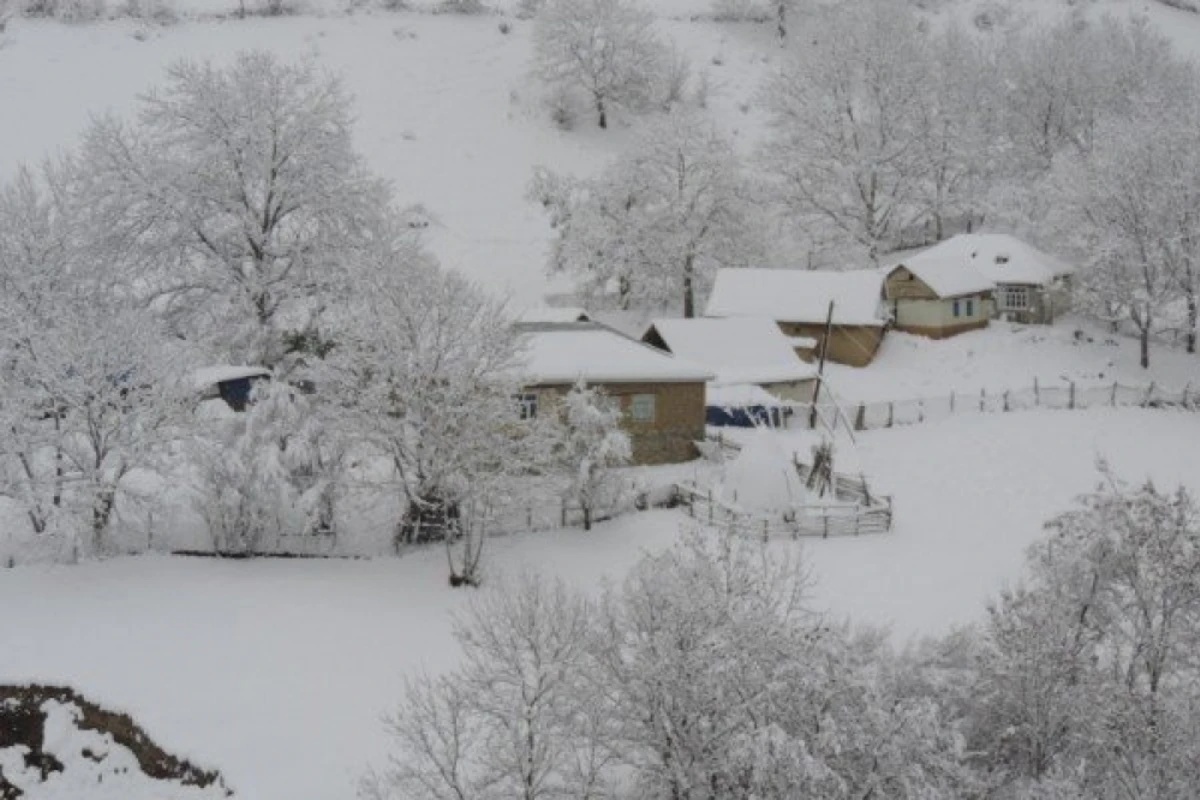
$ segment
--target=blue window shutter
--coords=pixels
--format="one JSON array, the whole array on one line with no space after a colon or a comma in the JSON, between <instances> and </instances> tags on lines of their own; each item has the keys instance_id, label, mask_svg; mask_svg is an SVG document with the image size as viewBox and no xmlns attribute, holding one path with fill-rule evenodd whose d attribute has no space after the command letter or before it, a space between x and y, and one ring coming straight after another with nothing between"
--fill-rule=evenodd
<instances>
[{"instance_id":1,"label":"blue window shutter","mask_svg":"<svg viewBox=\"0 0 1200 800\"><path fill-rule=\"evenodd\" d=\"M959 300L953 300L953 316L957 318L960 316L960 309Z\"/></svg>"}]
</instances>

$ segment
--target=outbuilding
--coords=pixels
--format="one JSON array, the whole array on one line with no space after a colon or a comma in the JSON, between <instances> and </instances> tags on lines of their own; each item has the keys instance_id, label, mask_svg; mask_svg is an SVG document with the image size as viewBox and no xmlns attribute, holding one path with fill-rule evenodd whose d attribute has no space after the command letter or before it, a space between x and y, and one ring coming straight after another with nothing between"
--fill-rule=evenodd
<instances>
[{"instance_id":1,"label":"outbuilding","mask_svg":"<svg viewBox=\"0 0 1200 800\"><path fill-rule=\"evenodd\" d=\"M885 335L887 321L883 298L883 277L877 270L853 270L842 272L817 270L744 268L719 269L706 310L707 317L763 317L773 320L785 335L792 340L798 356L816 359L823 354L831 361L858 367L871 363ZM828 337L825 330L832 303L832 318Z\"/></svg>"}]
</instances>

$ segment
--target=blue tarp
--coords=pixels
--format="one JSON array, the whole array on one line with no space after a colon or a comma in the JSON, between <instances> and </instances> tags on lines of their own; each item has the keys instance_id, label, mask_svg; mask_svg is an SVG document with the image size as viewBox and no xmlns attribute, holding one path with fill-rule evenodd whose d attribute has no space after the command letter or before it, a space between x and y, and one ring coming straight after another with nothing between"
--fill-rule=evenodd
<instances>
[{"instance_id":1,"label":"blue tarp","mask_svg":"<svg viewBox=\"0 0 1200 800\"><path fill-rule=\"evenodd\" d=\"M706 422L707 426L724 427L758 427L762 426L777 427L782 427L789 410L781 407L772 407L761 405L752 405L735 407L711 406L706 406Z\"/></svg>"}]
</instances>

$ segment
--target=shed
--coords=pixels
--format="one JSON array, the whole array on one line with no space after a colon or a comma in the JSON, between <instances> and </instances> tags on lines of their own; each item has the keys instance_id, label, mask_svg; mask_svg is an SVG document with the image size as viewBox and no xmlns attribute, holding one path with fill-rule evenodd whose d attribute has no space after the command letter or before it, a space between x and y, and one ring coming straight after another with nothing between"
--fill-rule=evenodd
<instances>
[{"instance_id":1,"label":"shed","mask_svg":"<svg viewBox=\"0 0 1200 800\"><path fill-rule=\"evenodd\" d=\"M816 340L815 350L796 346L797 355L818 358L823 351L831 361L854 366L865 366L872 361L881 343L887 327L886 310L883 301L883 276L876 270L835 271L787 269L729 268L718 270L706 311L708 317L765 317L774 321L787 337ZM832 329L826 342L826 321L831 301L833 305Z\"/></svg>"},{"instance_id":2,"label":"shed","mask_svg":"<svg viewBox=\"0 0 1200 800\"><path fill-rule=\"evenodd\" d=\"M233 411L243 412L248 405L253 388L257 383L271 379L271 371L263 367L239 365L222 365L207 367L195 370L191 376L192 385L200 394L202 399L213 399L220 397Z\"/></svg>"},{"instance_id":3,"label":"shed","mask_svg":"<svg viewBox=\"0 0 1200 800\"><path fill-rule=\"evenodd\" d=\"M515 326L524 352L520 372L523 389L519 399L523 415L534 416L556 406L579 380L603 390L621 405L624 426L630 435L634 464L678 463L696 457L695 443L704 439L705 411L705 384L715 376L710 370L657 349L595 322L521 323Z\"/></svg>"}]
</instances>

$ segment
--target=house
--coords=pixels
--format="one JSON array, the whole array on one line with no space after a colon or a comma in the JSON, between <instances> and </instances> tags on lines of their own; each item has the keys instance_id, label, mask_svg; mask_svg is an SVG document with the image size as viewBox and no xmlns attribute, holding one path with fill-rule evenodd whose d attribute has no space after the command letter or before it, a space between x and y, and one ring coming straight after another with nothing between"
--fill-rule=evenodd
<instances>
[{"instance_id":1,"label":"house","mask_svg":"<svg viewBox=\"0 0 1200 800\"><path fill-rule=\"evenodd\" d=\"M908 258L885 271L885 296L891 309L894 326L898 330L939 339L987 326L992 313L992 281L968 263L959 263L951 259L945 259L929 250Z\"/></svg>"},{"instance_id":2,"label":"house","mask_svg":"<svg viewBox=\"0 0 1200 800\"><path fill-rule=\"evenodd\" d=\"M993 313L995 317L1028 324L1051 324L1056 316L1069 308L1070 281L1073 270L1070 265L1008 234L984 233L955 236L913 257L912 261L919 259L924 263L944 265L944 269L969 269L983 275L993 286Z\"/></svg>"},{"instance_id":3,"label":"house","mask_svg":"<svg viewBox=\"0 0 1200 800\"><path fill-rule=\"evenodd\" d=\"M597 323L587 322L518 323L516 329L524 353L520 376L524 387L518 399L523 417L535 416L557 406L562 396L581 380L613 397L623 410L623 425L630 436L634 463L641 465L685 462L697 456L696 442L703 440L705 433L705 384L714 378L712 371L666 353Z\"/></svg>"},{"instance_id":4,"label":"house","mask_svg":"<svg viewBox=\"0 0 1200 800\"><path fill-rule=\"evenodd\" d=\"M643 342L709 369L717 376L709 385L709 395L718 387L755 386L766 391L776 401L807 402L812 399L816 381L816 367L800 359L787 338L774 321L764 317L730 317L726 318L655 319L641 336Z\"/></svg>"},{"instance_id":5,"label":"house","mask_svg":"<svg viewBox=\"0 0 1200 800\"><path fill-rule=\"evenodd\" d=\"M883 276L876 270L833 271L747 268L718 270L706 311L707 317L764 317L774 320L802 358L817 358L823 353L832 361L853 366L865 366L872 361L882 341L887 325L883 299ZM826 342L826 324L831 302L833 306L831 332Z\"/></svg>"},{"instance_id":6,"label":"house","mask_svg":"<svg viewBox=\"0 0 1200 800\"><path fill-rule=\"evenodd\" d=\"M203 400L220 398L234 411L239 412L244 411L248 404L253 387L259 382L271 379L271 373L267 368L251 366L213 366L195 370L191 376L191 383Z\"/></svg>"}]
</instances>

